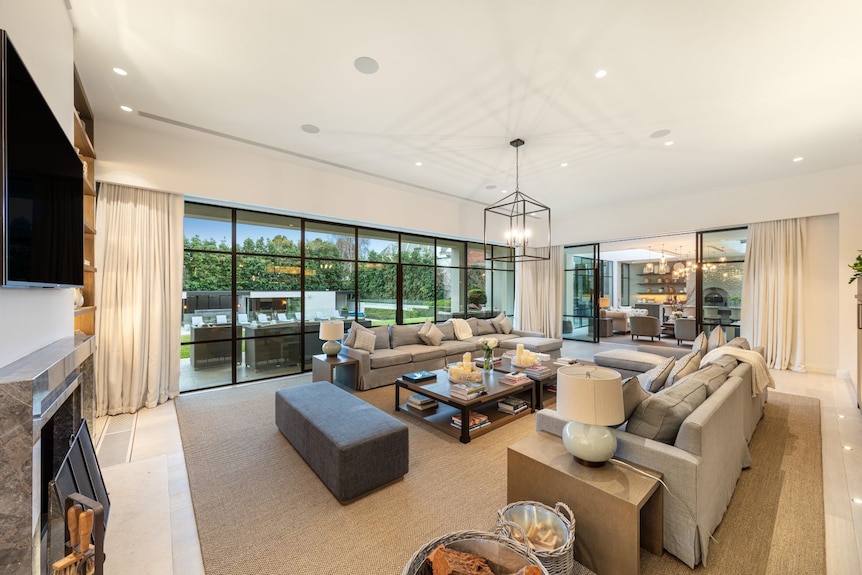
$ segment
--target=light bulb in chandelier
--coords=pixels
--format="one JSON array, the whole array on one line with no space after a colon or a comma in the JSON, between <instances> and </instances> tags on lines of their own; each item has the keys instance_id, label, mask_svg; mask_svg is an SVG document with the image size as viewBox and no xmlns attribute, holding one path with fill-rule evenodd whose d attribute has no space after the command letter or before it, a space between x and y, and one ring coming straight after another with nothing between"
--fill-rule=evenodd
<instances>
[{"instance_id":1,"label":"light bulb in chandelier","mask_svg":"<svg viewBox=\"0 0 862 575\"><path fill-rule=\"evenodd\" d=\"M520 230L514 229L516 230L510 230L505 233L505 238L506 242L509 247L524 247L528 245L531 234L530 229Z\"/></svg>"}]
</instances>

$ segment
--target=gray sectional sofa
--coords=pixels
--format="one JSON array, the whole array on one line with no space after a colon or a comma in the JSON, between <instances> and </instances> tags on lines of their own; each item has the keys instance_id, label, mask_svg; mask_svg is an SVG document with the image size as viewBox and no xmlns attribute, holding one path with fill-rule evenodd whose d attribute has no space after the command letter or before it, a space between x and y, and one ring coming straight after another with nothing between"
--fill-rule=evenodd
<instances>
[{"instance_id":1,"label":"gray sectional sofa","mask_svg":"<svg viewBox=\"0 0 862 575\"><path fill-rule=\"evenodd\" d=\"M513 329L510 333L500 333L490 320L475 318L466 319L473 335L463 340L457 339L451 320L436 325L443 335L439 346L425 344L418 333L423 324L407 325L387 325L368 328L376 334L373 352L344 345L342 354L357 359L358 390L366 390L391 384L403 374L416 371L442 369L449 363L460 361L465 352L469 352L476 358L481 356L483 350L478 340L488 337L498 338L500 344L494 353L499 356L507 349L515 349L519 343L531 351L549 354L553 358L559 358L562 345L562 339L548 338L541 333ZM350 375L343 370L336 370L336 380L351 388L353 384Z\"/></svg>"},{"instance_id":2,"label":"gray sectional sofa","mask_svg":"<svg viewBox=\"0 0 862 575\"><path fill-rule=\"evenodd\" d=\"M639 403L626 423L613 430L618 442L615 457L662 473L667 489L663 497L664 517L663 545L665 549L692 568L707 560L710 537L722 519L742 470L752 464L747 443L762 416L767 393L753 393L752 366L727 355L679 379L671 386L652 395L637 388ZM537 412L536 430L560 435L567 421L550 408ZM662 432L652 429L649 434L642 431L649 427L670 426ZM649 438L653 434L664 441Z\"/></svg>"}]
</instances>

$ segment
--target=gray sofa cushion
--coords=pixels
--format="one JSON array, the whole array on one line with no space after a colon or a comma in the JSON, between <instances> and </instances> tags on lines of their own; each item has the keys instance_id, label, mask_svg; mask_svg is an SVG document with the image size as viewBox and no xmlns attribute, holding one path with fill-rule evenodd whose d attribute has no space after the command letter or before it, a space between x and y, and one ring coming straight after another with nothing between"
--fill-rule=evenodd
<instances>
[{"instance_id":1,"label":"gray sofa cushion","mask_svg":"<svg viewBox=\"0 0 862 575\"><path fill-rule=\"evenodd\" d=\"M667 379L665 386L668 387L675 385L678 380L691 373L693 373L699 369L701 354L699 351L693 351L682 358L678 359L675 363L673 368Z\"/></svg>"},{"instance_id":2,"label":"gray sofa cushion","mask_svg":"<svg viewBox=\"0 0 862 575\"><path fill-rule=\"evenodd\" d=\"M639 381L639 376L628 378L622 385L625 419L628 420L641 402L650 397L649 392L645 391L642 385Z\"/></svg>"},{"instance_id":3,"label":"gray sofa cushion","mask_svg":"<svg viewBox=\"0 0 862 575\"><path fill-rule=\"evenodd\" d=\"M481 319L476 319L476 327L474 330L474 334L479 335L486 335L497 334L496 330L489 320Z\"/></svg>"},{"instance_id":4,"label":"gray sofa cushion","mask_svg":"<svg viewBox=\"0 0 862 575\"><path fill-rule=\"evenodd\" d=\"M374 332L362 330L363 331L357 331L356 336L353 343L353 347L371 353L375 350L376 338Z\"/></svg>"},{"instance_id":5,"label":"gray sofa cushion","mask_svg":"<svg viewBox=\"0 0 862 575\"><path fill-rule=\"evenodd\" d=\"M353 347L355 343L357 333L362 330L372 331L354 321L351 325L348 335L343 341L343 345L350 347Z\"/></svg>"},{"instance_id":6,"label":"gray sofa cushion","mask_svg":"<svg viewBox=\"0 0 862 575\"><path fill-rule=\"evenodd\" d=\"M442 340L439 346L441 348L445 351L446 356L461 355L466 352L475 352L478 348L478 344L470 341L448 340Z\"/></svg>"},{"instance_id":7,"label":"gray sofa cushion","mask_svg":"<svg viewBox=\"0 0 862 575\"><path fill-rule=\"evenodd\" d=\"M412 357L412 361L416 362L445 357L446 352L442 347L430 346L423 344L410 344L399 346L392 351L400 351L409 353Z\"/></svg>"},{"instance_id":8,"label":"gray sofa cushion","mask_svg":"<svg viewBox=\"0 0 862 575\"><path fill-rule=\"evenodd\" d=\"M384 325L370 328L371 331L375 333L376 337L375 350L386 349L390 349L390 339L389 326Z\"/></svg>"},{"instance_id":9,"label":"gray sofa cushion","mask_svg":"<svg viewBox=\"0 0 862 575\"><path fill-rule=\"evenodd\" d=\"M512 332L513 327L510 319L506 316L505 312L501 312L500 314L491 320L492 325L494 326L497 332L503 334L508 334Z\"/></svg>"},{"instance_id":10,"label":"gray sofa cushion","mask_svg":"<svg viewBox=\"0 0 862 575\"><path fill-rule=\"evenodd\" d=\"M743 349L750 350L751 348L749 343L747 339L743 337L736 337L728 341L726 345L733 347L737 347Z\"/></svg>"},{"instance_id":11,"label":"gray sofa cushion","mask_svg":"<svg viewBox=\"0 0 862 575\"><path fill-rule=\"evenodd\" d=\"M669 375L671 372L675 363L674 357L667 357L664 361L653 368L642 374L638 378L641 385L645 390L653 393L659 391L665 384Z\"/></svg>"},{"instance_id":12,"label":"gray sofa cushion","mask_svg":"<svg viewBox=\"0 0 862 575\"><path fill-rule=\"evenodd\" d=\"M708 350L708 337L705 332L701 332L695 339L692 345L692 351L699 351L702 357L706 354Z\"/></svg>"},{"instance_id":13,"label":"gray sofa cushion","mask_svg":"<svg viewBox=\"0 0 862 575\"><path fill-rule=\"evenodd\" d=\"M390 325L391 345L393 349L406 345L423 344L422 340L419 335L419 330L421 326L415 325Z\"/></svg>"},{"instance_id":14,"label":"gray sofa cushion","mask_svg":"<svg viewBox=\"0 0 862 575\"><path fill-rule=\"evenodd\" d=\"M412 360L412 356L409 351L405 351L390 349L379 349L374 351L370 356L370 364L372 369L382 368L396 365L409 364Z\"/></svg>"},{"instance_id":15,"label":"gray sofa cushion","mask_svg":"<svg viewBox=\"0 0 862 575\"><path fill-rule=\"evenodd\" d=\"M455 340L454 327L450 320L448 320L441 324L437 324L438 329L440 330L443 335L443 341Z\"/></svg>"},{"instance_id":16,"label":"gray sofa cushion","mask_svg":"<svg viewBox=\"0 0 862 575\"><path fill-rule=\"evenodd\" d=\"M711 364L687 375L677 381L675 385L679 385L684 382L691 381L698 381L705 385L707 392L707 396L711 396L726 380L728 375L722 367L718 365Z\"/></svg>"},{"instance_id":17,"label":"gray sofa cushion","mask_svg":"<svg viewBox=\"0 0 862 575\"><path fill-rule=\"evenodd\" d=\"M654 394L641 402L627 422L626 431L639 436L669 444L673 444L683 422L707 397L706 387L699 381L694 380L683 382Z\"/></svg>"},{"instance_id":18,"label":"gray sofa cushion","mask_svg":"<svg viewBox=\"0 0 862 575\"><path fill-rule=\"evenodd\" d=\"M726 373L731 373L736 367L739 363L737 359L729 355L724 355L716 358L709 363L712 365L717 365L721 366Z\"/></svg>"},{"instance_id":19,"label":"gray sofa cushion","mask_svg":"<svg viewBox=\"0 0 862 575\"><path fill-rule=\"evenodd\" d=\"M707 345L708 351L710 351L725 344L726 340L723 328L719 325L714 327L710 333L708 338Z\"/></svg>"}]
</instances>

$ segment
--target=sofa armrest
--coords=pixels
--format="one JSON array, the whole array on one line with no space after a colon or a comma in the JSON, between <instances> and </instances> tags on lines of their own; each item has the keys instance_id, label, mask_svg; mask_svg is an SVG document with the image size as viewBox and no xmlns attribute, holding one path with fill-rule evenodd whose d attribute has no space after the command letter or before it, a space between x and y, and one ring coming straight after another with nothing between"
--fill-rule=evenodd
<instances>
[{"instance_id":1,"label":"sofa armrest","mask_svg":"<svg viewBox=\"0 0 862 575\"><path fill-rule=\"evenodd\" d=\"M353 348L346 346L342 346L342 352L349 357L356 359L358 362L358 374L365 374L369 373L371 369L370 364L370 352L360 349Z\"/></svg>"},{"instance_id":2,"label":"sofa armrest","mask_svg":"<svg viewBox=\"0 0 862 575\"><path fill-rule=\"evenodd\" d=\"M544 333L535 331L529 331L523 330L513 329L511 333L516 335L520 337L538 337L543 338L547 336Z\"/></svg>"}]
</instances>

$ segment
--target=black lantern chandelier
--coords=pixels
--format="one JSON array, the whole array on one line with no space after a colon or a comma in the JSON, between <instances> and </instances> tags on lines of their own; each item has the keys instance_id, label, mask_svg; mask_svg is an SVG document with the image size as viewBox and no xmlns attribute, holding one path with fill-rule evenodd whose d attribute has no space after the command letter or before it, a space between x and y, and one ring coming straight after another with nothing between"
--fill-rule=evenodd
<instances>
[{"instance_id":1,"label":"black lantern chandelier","mask_svg":"<svg viewBox=\"0 0 862 575\"><path fill-rule=\"evenodd\" d=\"M484 209L484 239L486 260L505 262L522 262L550 260L550 208L521 192L519 188L519 148L525 143L520 138L509 143L516 149L516 169L515 192ZM510 249L500 249L499 243L503 244ZM537 248L549 248L544 250Z\"/></svg>"}]
</instances>

